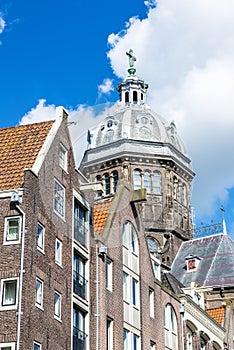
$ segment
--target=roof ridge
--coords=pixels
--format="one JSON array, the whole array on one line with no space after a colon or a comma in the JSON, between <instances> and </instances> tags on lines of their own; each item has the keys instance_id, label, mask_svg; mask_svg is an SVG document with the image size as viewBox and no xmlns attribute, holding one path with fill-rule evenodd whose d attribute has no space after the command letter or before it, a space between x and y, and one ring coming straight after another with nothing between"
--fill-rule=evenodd
<instances>
[{"instance_id":1,"label":"roof ridge","mask_svg":"<svg viewBox=\"0 0 234 350\"><path fill-rule=\"evenodd\" d=\"M28 127L32 125L44 124L48 123L55 122L55 118L54 120L52 119L45 121L40 121L32 123L22 124L17 125L8 127L0 128L0 131L5 130L14 129L22 127Z\"/></svg>"}]
</instances>

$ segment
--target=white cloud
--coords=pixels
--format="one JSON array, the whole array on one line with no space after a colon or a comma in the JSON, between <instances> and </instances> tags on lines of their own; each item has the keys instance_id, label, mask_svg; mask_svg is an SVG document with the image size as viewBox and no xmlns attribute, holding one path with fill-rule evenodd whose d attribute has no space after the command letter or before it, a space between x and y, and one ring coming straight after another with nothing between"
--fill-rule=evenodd
<instances>
[{"instance_id":1,"label":"white cloud","mask_svg":"<svg viewBox=\"0 0 234 350\"><path fill-rule=\"evenodd\" d=\"M108 94L112 91L114 91L113 82L113 80L108 78L107 78L103 80L103 83L98 86L99 96L103 94Z\"/></svg>"},{"instance_id":2,"label":"white cloud","mask_svg":"<svg viewBox=\"0 0 234 350\"><path fill-rule=\"evenodd\" d=\"M3 18L2 14L0 12L0 34L2 34L2 31L3 33L5 26L6 28L6 23Z\"/></svg>"},{"instance_id":3,"label":"white cloud","mask_svg":"<svg viewBox=\"0 0 234 350\"><path fill-rule=\"evenodd\" d=\"M137 73L149 84L148 102L154 110L170 121L174 119L186 144L193 162L193 169L197 174L193 188L193 203L199 216L212 214L214 203L217 198L224 200L228 195L227 189L234 186L234 167L233 156L234 140L233 136L234 124L234 48L233 44L234 36L234 2L230 0L189 0L159 0L150 2L147 18L143 19L133 18L120 33L110 35L108 41L112 48L108 53L113 70L117 76L124 78L127 72L128 62L125 52L132 48L137 59L136 64ZM152 3L156 5L153 9Z\"/></svg>"},{"instance_id":4,"label":"white cloud","mask_svg":"<svg viewBox=\"0 0 234 350\"><path fill-rule=\"evenodd\" d=\"M44 99L40 99L36 107L31 109L30 111L23 116L20 122L20 124L25 124L34 123L42 121L51 120L55 119L55 112L56 106L52 104L47 106L46 105L46 100Z\"/></svg>"}]
</instances>

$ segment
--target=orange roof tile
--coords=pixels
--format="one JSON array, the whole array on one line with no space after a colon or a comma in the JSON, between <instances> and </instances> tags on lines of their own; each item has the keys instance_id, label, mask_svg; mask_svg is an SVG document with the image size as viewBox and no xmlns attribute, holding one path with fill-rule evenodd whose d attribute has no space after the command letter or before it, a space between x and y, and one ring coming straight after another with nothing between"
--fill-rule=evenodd
<instances>
[{"instance_id":1,"label":"orange roof tile","mask_svg":"<svg viewBox=\"0 0 234 350\"><path fill-rule=\"evenodd\" d=\"M94 206L94 233L95 235L99 235L104 227L107 219L110 208L112 201L113 198L109 198L104 201L95 203Z\"/></svg>"},{"instance_id":2,"label":"orange roof tile","mask_svg":"<svg viewBox=\"0 0 234 350\"><path fill-rule=\"evenodd\" d=\"M49 121L45 122L24 125L8 128L0 129L0 190L16 189L22 187L23 183L24 175L23 169L32 167L41 148L54 121Z\"/></svg>"},{"instance_id":3,"label":"orange roof tile","mask_svg":"<svg viewBox=\"0 0 234 350\"><path fill-rule=\"evenodd\" d=\"M225 312L225 308L223 307L218 307L220 308L208 309L205 311L222 326L223 324Z\"/></svg>"}]
</instances>

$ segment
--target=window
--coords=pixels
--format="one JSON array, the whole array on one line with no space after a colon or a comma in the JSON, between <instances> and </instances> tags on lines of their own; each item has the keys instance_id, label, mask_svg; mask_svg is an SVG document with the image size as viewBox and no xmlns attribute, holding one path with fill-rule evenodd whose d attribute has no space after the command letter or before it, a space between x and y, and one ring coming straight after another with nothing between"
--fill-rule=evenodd
<instances>
[{"instance_id":1,"label":"window","mask_svg":"<svg viewBox=\"0 0 234 350\"><path fill-rule=\"evenodd\" d=\"M54 295L54 317L60 320L61 318L61 294L60 294L57 292L55 292Z\"/></svg>"},{"instance_id":2,"label":"window","mask_svg":"<svg viewBox=\"0 0 234 350\"><path fill-rule=\"evenodd\" d=\"M87 335L85 332L85 321L86 313L81 310L75 305L74 304L73 311L73 350L87 349L86 348L86 339Z\"/></svg>"},{"instance_id":3,"label":"window","mask_svg":"<svg viewBox=\"0 0 234 350\"><path fill-rule=\"evenodd\" d=\"M112 270L113 266L111 265L113 264L111 259L107 258L106 259L106 288L110 291L112 291L112 289L113 275Z\"/></svg>"},{"instance_id":4,"label":"window","mask_svg":"<svg viewBox=\"0 0 234 350\"><path fill-rule=\"evenodd\" d=\"M123 300L129 302L129 280L130 276L125 272L123 272Z\"/></svg>"},{"instance_id":5,"label":"window","mask_svg":"<svg viewBox=\"0 0 234 350\"><path fill-rule=\"evenodd\" d=\"M132 277L132 305L137 306L135 307L139 307L139 286L138 282L139 283L136 279Z\"/></svg>"},{"instance_id":6,"label":"window","mask_svg":"<svg viewBox=\"0 0 234 350\"><path fill-rule=\"evenodd\" d=\"M61 143L59 146L59 163L60 167L64 169L66 172L67 170L67 151L63 145Z\"/></svg>"},{"instance_id":7,"label":"window","mask_svg":"<svg viewBox=\"0 0 234 350\"><path fill-rule=\"evenodd\" d=\"M55 246L55 260L56 264L57 264L61 266L62 266L62 242L57 238L56 237Z\"/></svg>"},{"instance_id":8,"label":"window","mask_svg":"<svg viewBox=\"0 0 234 350\"><path fill-rule=\"evenodd\" d=\"M88 232L86 227L87 223L87 217L88 211L84 207L80 205L79 201L75 198L74 201L74 236L75 240L82 244L82 245L86 246L87 242L87 234Z\"/></svg>"},{"instance_id":9,"label":"window","mask_svg":"<svg viewBox=\"0 0 234 350\"><path fill-rule=\"evenodd\" d=\"M134 188L135 190L140 189L141 189L142 186L141 181L141 171L139 170L134 170Z\"/></svg>"},{"instance_id":10,"label":"window","mask_svg":"<svg viewBox=\"0 0 234 350\"><path fill-rule=\"evenodd\" d=\"M156 350L156 346L155 342L151 341L150 342L150 350Z\"/></svg>"},{"instance_id":11,"label":"window","mask_svg":"<svg viewBox=\"0 0 234 350\"><path fill-rule=\"evenodd\" d=\"M82 257L75 251L74 253L73 264L73 292L78 295L84 299L86 298L86 293L87 281L85 278L85 268L86 260Z\"/></svg>"},{"instance_id":12,"label":"window","mask_svg":"<svg viewBox=\"0 0 234 350\"><path fill-rule=\"evenodd\" d=\"M21 223L21 218L18 216L14 216L16 217L11 217L5 218L5 244L18 243L19 243L20 239Z\"/></svg>"},{"instance_id":13,"label":"window","mask_svg":"<svg viewBox=\"0 0 234 350\"><path fill-rule=\"evenodd\" d=\"M37 343L39 342L34 342L34 348L32 349L37 350L41 350L42 349L41 344Z\"/></svg>"},{"instance_id":14,"label":"window","mask_svg":"<svg viewBox=\"0 0 234 350\"><path fill-rule=\"evenodd\" d=\"M124 350L129 350L130 347L128 346L130 345L129 336L130 332L126 329L124 329Z\"/></svg>"},{"instance_id":15,"label":"window","mask_svg":"<svg viewBox=\"0 0 234 350\"><path fill-rule=\"evenodd\" d=\"M150 288L149 289L149 301L150 313L150 317L153 318L154 318L154 290Z\"/></svg>"},{"instance_id":16,"label":"window","mask_svg":"<svg viewBox=\"0 0 234 350\"><path fill-rule=\"evenodd\" d=\"M176 350L178 349L177 324L176 315L174 310L171 304L167 304L164 309L164 324L165 344L165 349Z\"/></svg>"},{"instance_id":17,"label":"window","mask_svg":"<svg viewBox=\"0 0 234 350\"><path fill-rule=\"evenodd\" d=\"M37 237L37 247L40 251L44 252L44 230L45 232L44 226L39 223L38 222Z\"/></svg>"},{"instance_id":18,"label":"window","mask_svg":"<svg viewBox=\"0 0 234 350\"><path fill-rule=\"evenodd\" d=\"M43 308L43 281L41 279L37 278L36 279L36 306L40 308Z\"/></svg>"},{"instance_id":19,"label":"window","mask_svg":"<svg viewBox=\"0 0 234 350\"><path fill-rule=\"evenodd\" d=\"M107 350L113 350L113 321L112 319L108 317L107 320Z\"/></svg>"},{"instance_id":20,"label":"window","mask_svg":"<svg viewBox=\"0 0 234 350\"><path fill-rule=\"evenodd\" d=\"M105 182L105 195L110 195L110 177L108 173L107 172L104 176Z\"/></svg>"},{"instance_id":21,"label":"window","mask_svg":"<svg viewBox=\"0 0 234 350\"><path fill-rule=\"evenodd\" d=\"M54 208L55 212L61 216L62 217L64 217L65 205L65 190L63 186L56 180L54 182Z\"/></svg>"},{"instance_id":22,"label":"window","mask_svg":"<svg viewBox=\"0 0 234 350\"><path fill-rule=\"evenodd\" d=\"M154 171L153 176L153 193L158 194L162 193L161 192L161 176L160 172L156 171Z\"/></svg>"},{"instance_id":23,"label":"window","mask_svg":"<svg viewBox=\"0 0 234 350\"><path fill-rule=\"evenodd\" d=\"M7 309L15 309L17 306L17 284L18 280L16 279L7 279L1 281L1 307Z\"/></svg>"},{"instance_id":24,"label":"window","mask_svg":"<svg viewBox=\"0 0 234 350\"><path fill-rule=\"evenodd\" d=\"M144 186L146 189L148 194L149 193L151 192L151 185L150 180L151 182L150 176L150 172L145 171L144 176Z\"/></svg>"},{"instance_id":25,"label":"window","mask_svg":"<svg viewBox=\"0 0 234 350\"><path fill-rule=\"evenodd\" d=\"M116 192L118 180L118 173L119 172L115 171L113 173L113 188L114 194Z\"/></svg>"},{"instance_id":26,"label":"window","mask_svg":"<svg viewBox=\"0 0 234 350\"><path fill-rule=\"evenodd\" d=\"M0 343L0 350L15 350L15 343Z\"/></svg>"},{"instance_id":27,"label":"window","mask_svg":"<svg viewBox=\"0 0 234 350\"><path fill-rule=\"evenodd\" d=\"M139 348L139 336L133 333L133 350L138 350Z\"/></svg>"}]
</instances>

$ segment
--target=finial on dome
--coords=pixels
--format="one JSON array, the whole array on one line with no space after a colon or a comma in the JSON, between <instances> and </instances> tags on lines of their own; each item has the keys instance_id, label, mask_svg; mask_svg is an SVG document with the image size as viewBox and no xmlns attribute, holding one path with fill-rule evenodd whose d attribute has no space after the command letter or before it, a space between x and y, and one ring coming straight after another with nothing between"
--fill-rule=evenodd
<instances>
[{"instance_id":1,"label":"finial on dome","mask_svg":"<svg viewBox=\"0 0 234 350\"><path fill-rule=\"evenodd\" d=\"M130 76L131 76L135 75L136 71L135 67L134 66L134 62L136 61L136 57L134 56L133 55L133 51L131 48L128 53L127 51L126 54L128 57L129 55L129 67L128 72Z\"/></svg>"}]
</instances>

